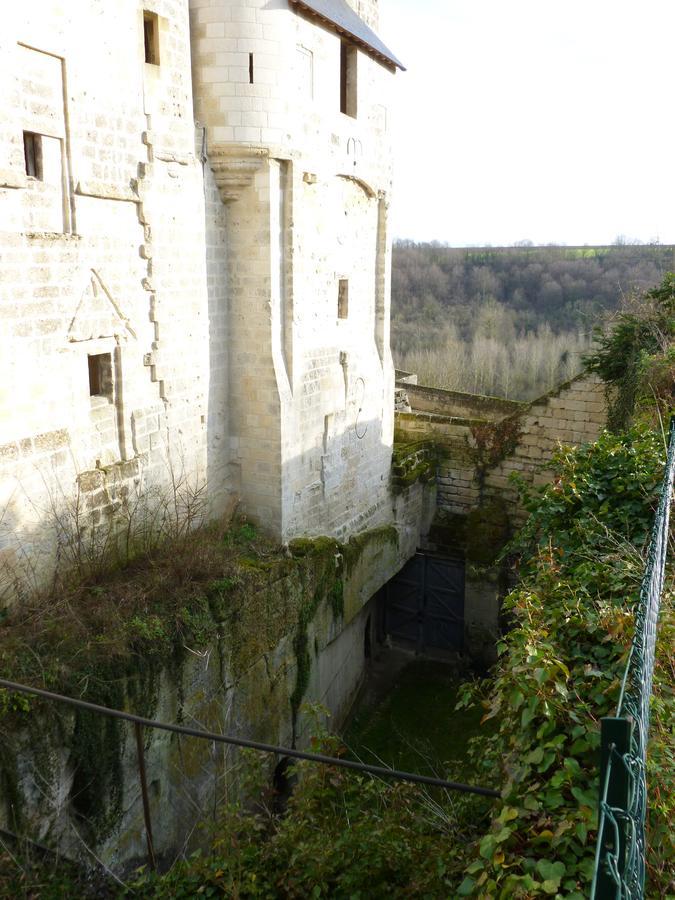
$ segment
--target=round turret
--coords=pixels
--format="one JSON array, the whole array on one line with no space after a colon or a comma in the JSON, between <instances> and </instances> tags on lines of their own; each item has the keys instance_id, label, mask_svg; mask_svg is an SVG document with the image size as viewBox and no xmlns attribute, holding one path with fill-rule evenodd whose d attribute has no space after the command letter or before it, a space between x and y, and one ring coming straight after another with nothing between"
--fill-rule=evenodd
<instances>
[{"instance_id":1,"label":"round turret","mask_svg":"<svg viewBox=\"0 0 675 900\"><path fill-rule=\"evenodd\" d=\"M255 168L256 154L285 158L303 158L309 170L316 171L330 162L333 171L356 176L376 191L390 187L389 123L392 74L398 64L368 25L377 22L377 0L337 0L333 3L278 0L275 4L260 0L191 0L193 75L196 118L207 127L207 144L216 176L227 171L227 179L239 178L247 166Z\"/></svg>"}]
</instances>

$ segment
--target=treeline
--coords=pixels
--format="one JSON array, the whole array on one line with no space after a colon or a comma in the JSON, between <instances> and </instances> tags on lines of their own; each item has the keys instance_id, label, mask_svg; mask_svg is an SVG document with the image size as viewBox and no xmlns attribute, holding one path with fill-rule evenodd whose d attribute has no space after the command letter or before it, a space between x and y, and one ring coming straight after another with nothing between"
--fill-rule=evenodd
<instances>
[{"instance_id":1,"label":"treeline","mask_svg":"<svg viewBox=\"0 0 675 900\"><path fill-rule=\"evenodd\" d=\"M468 339L460 338L455 328L447 330L442 344L424 349L420 347L396 356L396 365L408 372L416 372L420 383L431 387L523 400L533 399L578 374L582 367L582 355L591 349L590 336L583 332L564 331L555 334L547 323L527 333L516 333L511 320L512 313L504 311L502 315L509 326L503 331L485 335L478 326Z\"/></svg>"},{"instance_id":2,"label":"treeline","mask_svg":"<svg viewBox=\"0 0 675 900\"><path fill-rule=\"evenodd\" d=\"M675 268L673 247L658 245L619 245L608 247L533 247L454 249L435 244L396 243L394 248L392 282L392 346L397 367L418 372L421 382L435 386L528 400L578 372L581 356L590 346L592 328L619 306L623 297L659 283L666 272Z\"/></svg>"}]
</instances>

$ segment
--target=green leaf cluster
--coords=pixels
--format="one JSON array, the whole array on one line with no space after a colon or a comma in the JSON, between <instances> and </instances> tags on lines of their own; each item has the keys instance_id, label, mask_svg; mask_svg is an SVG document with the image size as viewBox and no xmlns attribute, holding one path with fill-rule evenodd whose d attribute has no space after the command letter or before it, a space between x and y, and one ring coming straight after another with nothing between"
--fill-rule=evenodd
<instances>
[{"instance_id":1,"label":"green leaf cluster","mask_svg":"<svg viewBox=\"0 0 675 900\"><path fill-rule=\"evenodd\" d=\"M461 851L470 833L448 819L443 822L435 815L433 802L410 784L390 785L337 768L300 762L292 767L297 783L284 815L274 815L264 793L256 806L235 804L224 809L209 855L198 853L160 878L144 872L129 889L130 897L186 897L292 898L329 898L333 900L376 900L380 898L451 897L461 875ZM333 754L341 752L338 739L322 734L313 741L313 750Z\"/></svg>"},{"instance_id":2,"label":"green leaf cluster","mask_svg":"<svg viewBox=\"0 0 675 900\"><path fill-rule=\"evenodd\" d=\"M620 431L630 423L641 398L650 403L661 401L665 407L672 406L675 398L675 363L672 347L675 337L675 273L668 273L659 286L634 299L632 308L618 314L609 330L597 329L594 336L596 347L584 360L587 370L598 374L607 383L609 406L608 425L612 430Z\"/></svg>"},{"instance_id":3,"label":"green leaf cluster","mask_svg":"<svg viewBox=\"0 0 675 900\"><path fill-rule=\"evenodd\" d=\"M474 745L475 757L502 770L504 788L490 828L473 847L459 895L487 898L555 897L579 900L588 895L592 875L597 823L600 717L613 714L633 629L635 605L645 564L645 543L653 517L665 454L662 440L643 427L618 436L606 432L595 445L561 451L555 460L556 479L538 498L529 497L530 520L508 550L520 559L520 584L504 601L513 626L500 645L500 660L485 705L485 718L498 721L497 735ZM651 896L665 896L673 873L673 845L668 826L675 810L672 769L674 716L670 665L673 613L670 593L663 603L650 753L650 824L652 840L650 854Z\"/></svg>"}]
</instances>

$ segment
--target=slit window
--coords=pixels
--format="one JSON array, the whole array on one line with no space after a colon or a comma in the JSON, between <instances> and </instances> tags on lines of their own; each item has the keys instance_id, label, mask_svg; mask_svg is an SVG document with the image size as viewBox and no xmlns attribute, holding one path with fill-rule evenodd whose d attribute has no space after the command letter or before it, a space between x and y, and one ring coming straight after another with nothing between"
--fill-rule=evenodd
<instances>
[{"instance_id":1,"label":"slit window","mask_svg":"<svg viewBox=\"0 0 675 900\"><path fill-rule=\"evenodd\" d=\"M357 49L352 43L342 40L340 51L340 111L344 114L356 118L357 114Z\"/></svg>"},{"instance_id":2,"label":"slit window","mask_svg":"<svg viewBox=\"0 0 675 900\"><path fill-rule=\"evenodd\" d=\"M253 53L249 53L249 83L252 84L254 83L254 62Z\"/></svg>"},{"instance_id":3,"label":"slit window","mask_svg":"<svg viewBox=\"0 0 675 900\"><path fill-rule=\"evenodd\" d=\"M146 64L159 65L160 61L159 46L159 38L158 15L148 11L144 11L143 16L144 47L145 59Z\"/></svg>"},{"instance_id":4,"label":"slit window","mask_svg":"<svg viewBox=\"0 0 675 900\"><path fill-rule=\"evenodd\" d=\"M112 402L113 398L113 380L112 357L111 352L102 354L88 355L89 393L91 397L104 397Z\"/></svg>"},{"instance_id":5,"label":"slit window","mask_svg":"<svg viewBox=\"0 0 675 900\"><path fill-rule=\"evenodd\" d=\"M313 53L302 45L297 45L297 51L298 73L298 84L301 94L306 98L313 99L314 94L313 79Z\"/></svg>"},{"instance_id":6,"label":"slit window","mask_svg":"<svg viewBox=\"0 0 675 900\"><path fill-rule=\"evenodd\" d=\"M349 283L348 279L340 279L338 285L338 319L344 319L348 318Z\"/></svg>"},{"instance_id":7,"label":"slit window","mask_svg":"<svg viewBox=\"0 0 675 900\"><path fill-rule=\"evenodd\" d=\"M24 153L25 163L25 171L27 176L32 177L38 180L43 180L43 166L42 139L41 135L30 132L23 132Z\"/></svg>"}]
</instances>

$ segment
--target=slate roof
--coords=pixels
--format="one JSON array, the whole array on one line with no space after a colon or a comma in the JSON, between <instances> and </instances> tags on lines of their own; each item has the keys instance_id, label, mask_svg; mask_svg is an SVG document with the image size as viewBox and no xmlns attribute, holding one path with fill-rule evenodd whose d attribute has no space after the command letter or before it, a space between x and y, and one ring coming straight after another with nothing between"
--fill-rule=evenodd
<instances>
[{"instance_id":1,"label":"slate roof","mask_svg":"<svg viewBox=\"0 0 675 900\"><path fill-rule=\"evenodd\" d=\"M319 18L324 23L346 36L354 40L363 50L389 66L393 66L405 71L404 66L348 4L345 0L290 0L291 6L297 10Z\"/></svg>"}]
</instances>

